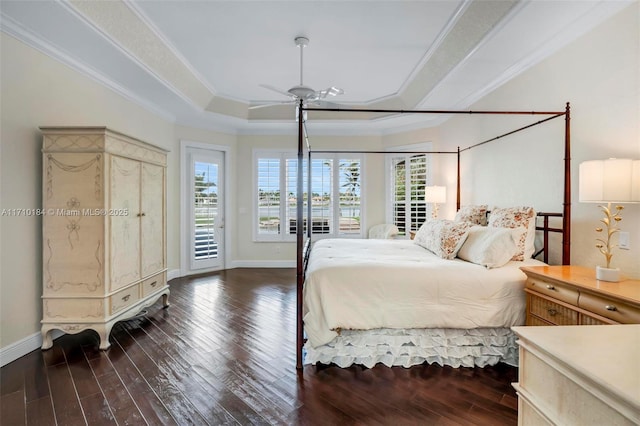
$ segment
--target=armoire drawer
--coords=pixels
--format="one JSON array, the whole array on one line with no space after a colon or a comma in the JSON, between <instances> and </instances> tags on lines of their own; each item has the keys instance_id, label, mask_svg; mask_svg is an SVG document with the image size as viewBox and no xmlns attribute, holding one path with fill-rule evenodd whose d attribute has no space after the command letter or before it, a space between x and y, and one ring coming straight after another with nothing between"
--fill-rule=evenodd
<instances>
[{"instance_id":1,"label":"armoire drawer","mask_svg":"<svg viewBox=\"0 0 640 426\"><path fill-rule=\"evenodd\" d=\"M139 292L139 285L134 285L111 296L110 298L111 314L113 314L128 307L132 305L140 299Z\"/></svg>"},{"instance_id":2,"label":"armoire drawer","mask_svg":"<svg viewBox=\"0 0 640 426\"><path fill-rule=\"evenodd\" d=\"M166 272L162 272L144 280L142 283L142 296L145 297L149 295L154 293L160 289L166 286Z\"/></svg>"}]
</instances>

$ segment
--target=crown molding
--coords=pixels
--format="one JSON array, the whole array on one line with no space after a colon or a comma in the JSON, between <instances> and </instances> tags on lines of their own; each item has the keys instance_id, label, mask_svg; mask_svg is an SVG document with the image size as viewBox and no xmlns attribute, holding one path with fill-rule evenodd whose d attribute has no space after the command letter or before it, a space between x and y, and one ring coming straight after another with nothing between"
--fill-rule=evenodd
<instances>
[{"instance_id":1,"label":"crown molding","mask_svg":"<svg viewBox=\"0 0 640 426\"><path fill-rule=\"evenodd\" d=\"M1 12L0 13L0 30L34 49L55 60L111 90L128 100L144 108L154 114L168 121L175 122L175 116L167 111L158 107L154 104L136 95L127 89L108 78L93 68L72 57L63 50L26 29Z\"/></svg>"}]
</instances>

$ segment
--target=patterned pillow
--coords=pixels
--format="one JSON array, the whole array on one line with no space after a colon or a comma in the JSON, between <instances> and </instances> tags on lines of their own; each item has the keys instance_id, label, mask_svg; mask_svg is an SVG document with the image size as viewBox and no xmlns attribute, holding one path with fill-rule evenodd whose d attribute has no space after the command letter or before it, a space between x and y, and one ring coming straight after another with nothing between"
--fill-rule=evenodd
<instances>
[{"instance_id":1,"label":"patterned pillow","mask_svg":"<svg viewBox=\"0 0 640 426\"><path fill-rule=\"evenodd\" d=\"M526 230L520 238L517 245L518 249L512 260L522 261L531 257L535 251L535 239L536 213L532 207L522 207L500 208L493 209L489 218L488 227L517 228L521 227Z\"/></svg>"},{"instance_id":2,"label":"patterned pillow","mask_svg":"<svg viewBox=\"0 0 640 426\"><path fill-rule=\"evenodd\" d=\"M427 221L419 228L414 239L415 243L429 250L438 256L444 259L454 259L458 251L464 242L473 223L463 222L457 222L449 220L432 219Z\"/></svg>"},{"instance_id":3,"label":"patterned pillow","mask_svg":"<svg viewBox=\"0 0 640 426\"><path fill-rule=\"evenodd\" d=\"M486 225L487 221L487 215L488 205L469 205L467 206L462 206L458 211L455 216L454 221L459 222L469 222L473 223L477 225Z\"/></svg>"}]
</instances>

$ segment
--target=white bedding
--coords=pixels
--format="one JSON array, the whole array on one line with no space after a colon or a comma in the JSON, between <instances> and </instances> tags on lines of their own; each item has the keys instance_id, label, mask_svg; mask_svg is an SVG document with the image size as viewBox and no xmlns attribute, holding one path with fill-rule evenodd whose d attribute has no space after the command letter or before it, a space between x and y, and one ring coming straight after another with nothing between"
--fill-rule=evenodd
<instances>
[{"instance_id":1,"label":"white bedding","mask_svg":"<svg viewBox=\"0 0 640 426\"><path fill-rule=\"evenodd\" d=\"M524 273L519 270L519 266L543 264L535 259L509 263L501 268L490 269L458 259L444 260L409 240L324 239L314 243L308 265L304 289L304 325L309 344L314 348L328 343L336 337L338 329L368 330L382 328L451 328L466 329L516 326L524 324L525 314Z\"/></svg>"}]
</instances>

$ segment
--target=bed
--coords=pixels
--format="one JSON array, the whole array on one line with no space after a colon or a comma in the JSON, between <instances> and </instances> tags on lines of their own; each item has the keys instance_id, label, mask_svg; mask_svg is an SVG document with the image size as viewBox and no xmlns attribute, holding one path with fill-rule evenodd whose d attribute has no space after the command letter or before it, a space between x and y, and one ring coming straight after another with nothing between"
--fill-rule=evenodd
<instances>
[{"instance_id":1,"label":"bed","mask_svg":"<svg viewBox=\"0 0 640 426\"><path fill-rule=\"evenodd\" d=\"M376 364L410 366L426 362L461 367L493 365L499 362L517 366L517 345L510 327L525 324L525 276L519 267L544 263L534 259L540 252L533 253L536 230L543 231L543 262L548 260L548 232L562 232L562 264L569 264L570 206L569 103L564 112L471 111L418 111L362 110L383 113L546 114L548 118L455 152L432 152L436 154L458 154L457 208L460 212L460 158L461 152L559 117L565 117L564 201L562 213L537 213L544 223L539 226L532 208L519 206L514 209L527 209L528 222L523 232L520 224L511 227L508 222L500 223L500 214L491 213L494 220L488 228L511 228L514 232L512 238L519 252L498 264L489 265L472 256L483 255L487 250L475 250L459 258L468 236L482 228L476 223L467 223L467 231L456 243L434 247L432 241L445 241L441 238L425 238L423 228L429 228L430 236L466 221L427 221L418 232L415 240L383 240L327 239L312 243L310 229L304 237L302 173L306 140L309 161L311 156L303 120L299 120L298 156L297 279L297 368L301 370L304 364L330 364L345 367L355 364L371 367ZM562 228L549 226L549 217L562 217ZM298 117L304 117L305 112L310 109L300 103ZM522 232L516 236L515 228Z\"/></svg>"},{"instance_id":2,"label":"bed","mask_svg":"<svg viewBox=\"0 0 640 426\"><path fill-rule=\"evenodd\" d=\"M499 362L517 366L517 347L510 327L524 324L525 314L524 274L519 267L545 264L530 257L534 250L534 240L527 237L527 232L535 234L533 209L532 208L501 209L504 214L527 211L530 216L517 227L479 226L472 222L431 219L420 228L414 240L374 239L323 239L315 243L308 262L304 287L303 317L307 339L305 364L333 364L343 367L358 364L370 367L376 364L411 366L425 362L460 367L493 365ZM489 225L502 225L498 218Z\"/></svg>"}]
</instances>

